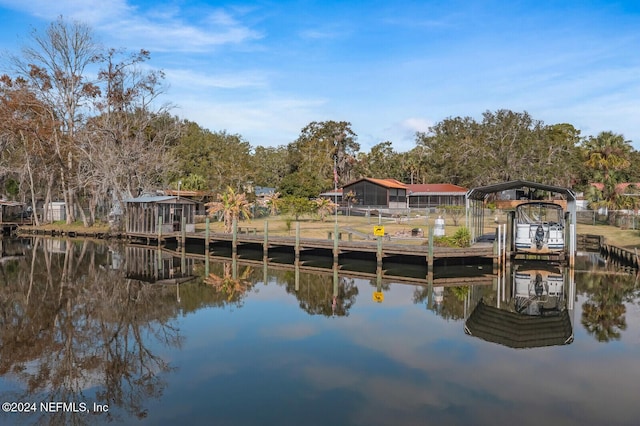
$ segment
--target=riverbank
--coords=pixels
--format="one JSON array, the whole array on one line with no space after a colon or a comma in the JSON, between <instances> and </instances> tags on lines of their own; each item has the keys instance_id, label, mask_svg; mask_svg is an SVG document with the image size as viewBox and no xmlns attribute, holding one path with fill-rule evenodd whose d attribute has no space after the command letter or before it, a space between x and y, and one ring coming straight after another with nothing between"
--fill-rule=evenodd
<instances>
[{"instance_id":1,"label":"riverbank","mask_svg":"<svg viewBox=\"0 0 640 426\"><path fill-rule=\"evenodd\" d=\"M40 234L51 235L105 238L116 238L124 235L124 233L110 231L108 224L100 223L86 229L81 222L70 224L58 222L39 226L25 226L20 228L19 232L27 234ZM604 237L607 244L630 250L640 247L640 230L622 229L607 225L591 225L577 224L577 234L585 234L600 235ZM435 218L416 217L401 221L389 219L383 219L381 224L388 235L399 239L420 241L424 238L411 238L413 229L420 229L426 238L429 225L433 227ZM366 239L366 236L372 236L374 226L378 226L378 218L371 218L339 216L337 221L340 229L352 232L354 239ZM305 219L300 220L300 235L305 238L327 238L329 232L333 232L335 228L335 217L331 217L324 221ZM277 236L295 236L296 222L286 217L278 216L268 218L268 230L270 235ZM259 232L264 231L265 219L255 219L248 221L242 221L241 226L254 228ZM452 235L460 226L448 220L445 226L446 235ZM211 222L209 227L211 232L224 232L224 224L220 222ZM205 223L197 223L195 231L205 231ZM492 225L487 223L486 229L490 231Z\"/></svg>"}]
</instances>

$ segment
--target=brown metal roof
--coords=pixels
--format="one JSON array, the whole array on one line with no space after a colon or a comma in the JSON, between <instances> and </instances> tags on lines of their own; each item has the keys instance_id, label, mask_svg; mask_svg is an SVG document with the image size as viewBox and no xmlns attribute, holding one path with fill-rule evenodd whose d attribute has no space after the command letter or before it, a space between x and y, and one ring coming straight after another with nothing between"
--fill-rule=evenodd
<instances>
[{"instance_id":1,"label":"brown metal roof","mask_svg":"<svg viewBox=\"0 0 640 426\"><path fill-rule=\"evenodd\" d=\"M444 183L445 184L406 184L407 189L413 193L458 193L465 194L468 190L468 189L456 185Z\"/></svg>"}]
</instances>

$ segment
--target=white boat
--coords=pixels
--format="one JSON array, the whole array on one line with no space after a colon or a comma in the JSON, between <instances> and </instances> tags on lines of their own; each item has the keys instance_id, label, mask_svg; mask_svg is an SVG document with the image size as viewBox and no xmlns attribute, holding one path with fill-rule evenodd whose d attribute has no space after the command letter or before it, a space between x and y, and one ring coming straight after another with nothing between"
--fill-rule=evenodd
<instances>
[{"instance_id":1,"label":"white boat","mask_svg":"<svg viewBox=\"0 0 640 426\"><path fill-rule=\"evenodd\" d=\"M517 206L515 214L515 253L548 254L559 253L563 252L565 247L565 240L564 236L565 232L564 211L560 205L549 202L527 202Z\"/></svg>"}]
</instances>

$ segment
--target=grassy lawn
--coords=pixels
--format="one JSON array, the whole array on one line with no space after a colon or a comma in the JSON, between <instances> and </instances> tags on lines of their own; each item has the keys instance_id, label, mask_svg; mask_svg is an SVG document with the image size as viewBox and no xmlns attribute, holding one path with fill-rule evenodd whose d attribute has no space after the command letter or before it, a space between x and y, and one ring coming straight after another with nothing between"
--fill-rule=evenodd
<instances>
[{"instance_id":1,"label":"grassy lawn","mask_svg":"<svg viewBox=\"0 0 640 426\"><path fill-rule=\"evenodd\" d=\"M411 231L415 228L421 228L427 238L428 226L433 224L434 218L417 217L405 219L401 222L387 218L382 218L381 224L388 235L398 238L407 238L405 242L413 240L420 244L424 238L411 238ZM354 231L353 240L360 240L366 239L362 234L373 237L374 226L378 226L378 217L373 218L338 216L338 225L341 231ZM328 233L335 230L335 216L331 216L322 221L305 217L300 219L300 235L304 238L328 238ZM268 217L268 229L269 235L280 236L295 236L296 230L296 222L284 216ZM259 233L263 233L265 219L253 219L239 222L238 226L256 227ZM210 222L210 229L214 232L223 232L223 222ZM445 231L453 233L457 227L449 223ZM205 230L205 224L196 224L196 230Z\"/></svg>"},{"instance_id":2,"label":"grassy lawn","mask_svg":"<svg viewBox=\"0 0 640 426\"><path fill-rule=\"evenodd\" d=\"M577 231L578 234L584 234L603 235L605 238L607 243L623 248L632 249L640 246L640 230L622 229L617 227L606 225L588 225L578 224Z\"/></svg>"}]
</instances>

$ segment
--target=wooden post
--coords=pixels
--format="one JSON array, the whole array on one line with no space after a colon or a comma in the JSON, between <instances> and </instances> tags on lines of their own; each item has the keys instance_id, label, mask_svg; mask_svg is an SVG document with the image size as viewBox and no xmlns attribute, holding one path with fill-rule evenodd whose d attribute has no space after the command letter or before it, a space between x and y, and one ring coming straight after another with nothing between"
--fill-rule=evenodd
<instances>
[{"instance_id":1,"label":"wooden post","mask_svg":"<svg viewBox=\"0 0 640 426\"><path fill-rule=\"evenodd\" d=\"M162 234L162 226L163 220L162 216L158 216L158 227L157 231L158 239L158 246L162 245L161 244Z\"/></svg>"},{"instance_id":2,"label":"wooden post","mask_svg":"<svg viewBox=\"0 0 640 426\"><path fill-rule=\"evenodd\" d=\"M263 250L263 257L266 258L268 257L268 222L269 221L265 220L264 225L264 231Z\"/></svg>"},{"instance_id":3,"label":"wooden post","mask_svg":"<svg viewBox=\"0 0 640 426\"><path fill-rule=\"evenodd\" d=\"M263 284L266 285L268 284L268 259L266 255L264 255L263 258Z\"/></svg>"},{"instance_id":4,"label":"wooden post","mask_svg":"<svg viewBox=\"0 0 640 426\"><path fill-rule=\"evenodd\" d=\"M185 276L186 266L186 251L184 245L183 246L181 253L181 277L183 277Z\"/></svg>"},{"instance_id":5,"label":"wooden post","mask_svg":"<svg viewBox=\"0 0 640 426\"><path fill-rule=\"evenodd\" d=\"M205 220L205 226L206 224L205 233L205 254L208 254L210 243L210 219L207 217Z\"/></svg>"},{"instance_id":6,"label":"wooden post","mask_svg":"<svg viewBox=\"0 0 640 426\"><path fill-rule=\"evenodd\" d=\"M338 262L339 255L338 238L338 226L337 221L334 226L334 233L333 238L334 236L334 242L333 253L334 263Z\"/></svg>"},{"instance_id":7,"label":"wooden post","mask_svg":"<svg viewBox=\"0 0 640 426\"><path fill-rule=\"evenodd\" d=\"M232 256L232 277L234 281L237 280L238 276L238 270L237 257L238 259L237 253L233 253Z\"/></svg>"},{"instance_id":8,"label":"wooden post","mask_svg":"<svg viewBox=\"0 0 640 426\"><path fill-rule=\"evenodd\" d=\"M428 265L428 272L432 274L433 273L434 265L434 230L432 226L429 226L428 231L428 257L427 261Z\"/></svg>"},{"instance_id":9,"label":"wooden post","mask_svg":"<svg viewBox=\"0 0 640 426\"><path fill-rule=\"evenodd\" d=\"M300 273L300 268L299 270L300 263L299 258L296 257L295 261L294 259L294 288L297 293L299 291Z\"/></svg>"},{"instance_id":10,"label":"wooden post","mask_svg":"<svg viewBox=\"0 0 640 426\"><path fill-rule=\"evenodd\" d=\"M238 229L237 224L237 219L234 218L232 224L232 252L233 254L237 253L237 233Z\"/></svg>"},{"instance_id":11,"label":"wooden post","mask_svg":"<svg viewBox=\"0 0 640 426\"><path fill-rule=\"evenodd\" d=\"M184 247L186 244L186 217L182 216L181 223L181 232L182 246Z\"/></svg>"},{"instance_id":12,"label":"wooden post","mask_svg":"<svg viewBox=\"0 0 640 426\"><path fill-rule=\"evenodd\" d=\"M209 274L209 261L210 239L210 219L207 217L205 220L206 227L205 232L205 245L204 249L205 259L205 276L206 278Z\"/></svg>"},{"instance_id":13,"label":"wooden post","mask_svg":"<svg viewBox=\"0 0 640 426\"><path fill-rule=\"evenodd\" d=\"M300 222L296 220L296 229L295 244L294 251L295 255L295 259L298 260L299 259L300 251Z\"/></svg>"},{"instance_id":14,"label":"wooden post","mask_svg":"<svg viewBox=\"0 0 640 426\"><path fill-rule=\"evenodd\" d=\"M429 266L427 277L427 296L428 294L427 301L427 308L430 310L434 309L433 308L434 301L433 292L433 268ZM431 265L431 263L428 264Z\"/></svg>"}]
</instances>

